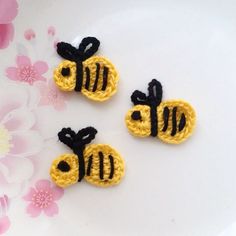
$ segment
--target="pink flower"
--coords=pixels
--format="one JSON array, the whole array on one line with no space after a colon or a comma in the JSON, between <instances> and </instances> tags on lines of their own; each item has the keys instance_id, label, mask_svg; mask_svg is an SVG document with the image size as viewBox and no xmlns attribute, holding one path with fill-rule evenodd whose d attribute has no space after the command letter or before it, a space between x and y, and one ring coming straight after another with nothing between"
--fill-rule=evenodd
<instances>
[{"instance_id":1,"label":"pink flower","mask_svg":"<svg viewBox=\"0 0 236 236\"><path fill-rule=\"evenodd\" d=\"M36 122L35 116L28 106L32 99L27 92L28 91L19 87L21 86L12 86L10 87L2 85L0 89L0 185L2 191L13 194L18 193L22 185L25 181L30 179L33 174L34 167L30 158L41 151L44 142L38 132L32 129Z\"/></svg>"},{"instance_id":2,"label":"pink flower","mask_svg":"<svg viewBox=\"0 0 236 236\"><path fill-rule=\"evenodd\" d=\"M16 16L17 15L18 7L16 0L0 0L0 49L6 48L12 40L14 35L14 28L12 23L11 23Z\"/></svg>"},{"instance_id":3,"label":"pink flower","mask_svg":"<svg viewBox=\"0 0 236 236\"><path fill-rule=\"evenodd\" d=\"M39 105L43 106L46 105L52 105L55 109L59 111L65 109L66 105L64 96L55 85L53 81L51 79L48 84L47 84L43 82L38 82L36 85L39 89L41 95L41 99L40 100Z\"/></svg>"},{"instance_id":4,"label":"pink flower","mask_svg":"<svg viewBox=\"0 0 236 236\"><path fill-rule=\"evenodd\" d=\"M30 84L31 85L36 81L46 81L46 78L41 75L45 73L48 71L48 66L46 62L40 61L35 62L32 66L31 61L29 57L25 56L18 55L16 58L16 61L17 67L8 67L6 70L6 74L8 78L12 80L25 82Z\"/></svg>"},{"instance_id":5,"label":"pink flower","mask_svg":"<svg viewBox=\"0 0 236 236\"><path fill-rule=\"evenodd\" d=\"M3 234L9 229L10 225L10 221L7 215L6 216L9 206L9 200L7 195L4 195L0 197L0 235Z\"/></svg>"},{"instance_id":6,"label":"pink flower","mask_svg":"<svg viewBox=\"0 0 236 236\"><path fill-rule=\"evenodd\" d=\"M54 36L55 34L55 27L51 26L49 26L48 29L48 35Z\"/></svg>"},{"instance_id":7,"label":"pink flower","mask_svg":"<svg viewBox=\"0 0 236 236\"><path fill-rule=\"evenodd\" d=\"M24 32L24 36L26 40L30 40L36 37L36 36L35 32L31 29L29 29Z\"/></svg>"},{"instance_id":8,"label":"pink flower","mask_svg":"<svg viewBox=\"0 0 236 236\"><path fill-rule=\"evenodd\" d=\"M58 207L55 201L59 200L63 195L64 194L64 190L63 189L56 186L52 185L50 181L42 179L42 180L37 181L35 185L35 188L30 188L28 192L23 198L25 201L29 201L30 203L28 206L26 210L28 214L32 217L36 217L39 216L42 211L48 216L53 216L57 214L58 214Z\"/></svg>"}]
</instances>

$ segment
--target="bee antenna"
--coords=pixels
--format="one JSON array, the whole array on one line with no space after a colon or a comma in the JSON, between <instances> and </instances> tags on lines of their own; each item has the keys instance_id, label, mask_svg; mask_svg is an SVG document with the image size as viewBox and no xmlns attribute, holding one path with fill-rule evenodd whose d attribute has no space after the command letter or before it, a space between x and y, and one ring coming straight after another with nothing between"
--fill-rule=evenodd
<instances>
[{"instance_id":1,"label":"bee antenna","mask_svg":"<svg viewBox=\"0 0 236 236\"><path fill-rule=\"evenodd\" d=\"M138 90L136 90L132 93L131 97L131 101L132 101L134 105L139 105L137 104L143 105L147 105L147 99L146 94Z\"/></svg>"},{"instance_id":2,"label":"bee antenna","mask_svg":"<svg viewBox=\"0 0 236 236\"><path fill-rule=\"evenodd\" d=\"M79 130L77 134L76 135L76 142L79 146L83 146L83 147L87 144L88 144L95 138L97 131L95 128L91 127L86 127L86 128Z\"/></svg>"},{"instance_id":3,"label":"bee antenna","mask_svg":"<svg viewBox=\"0 0 236 236\"><path fill-rule=\"evenodd\" d=\"M76 133L70 128L69 127L67 128L63 128L58 134L58 136L59 140L65 144L72 149L73 149L74 141L76 137Z\"/></svg>"},{"instance_id":4,"label":"bee antenna","mask_svg":"<svg viewBox=\"0 0 236 236\"><path fill-rule=\"evenodd\" d=\"M84 37L79 46L78 51L79 55L82 60L83 61L87 59L96 53L99 47L100 43L100 42L97 38L93 37Z\"/></svg>"},{"instance_id":5,"label":"bee antenna","mask_svg":"<svg viewBox=\"0 0 236 236\"><path fill-rule=\"evenodd\" d=\"M70 44L65 42L60 42L58 43L57 44L57 52L62 58L72 61L76 61L78 57L78 53L77 49Z\"/></svg>"},{"instance_id":6,"label":"bee antenna","mask_svg":"<svg viewBox=\"0 0 236 236\"><path fill-rule=\"evenodd\" d=\"M149 103L152 105L158 106L161 103L162 99L162 95L163 91L162 90L162 86L160 82L155 79L154 79L149 83L148 90L148 94L149 92L148 99Z\"/></svg>"}]
</instances>

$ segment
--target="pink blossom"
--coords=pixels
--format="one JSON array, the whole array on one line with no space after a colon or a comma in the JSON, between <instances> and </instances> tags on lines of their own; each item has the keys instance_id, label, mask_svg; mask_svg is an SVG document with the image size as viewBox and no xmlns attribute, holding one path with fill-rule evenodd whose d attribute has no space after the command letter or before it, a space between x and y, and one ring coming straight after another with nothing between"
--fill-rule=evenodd
<instances>
[{"instance_id":1,"label":"pink blossom","mask_svg":"<svg viewBox=\"0 0 236 236\"><path fill-rule=\"evenodd\" d=\"M35 32L31 29L29 29L24 32L24 36L26 40L30 40L36 37L36 36Z\"/></svg>"},{"instance_id":2,"label":"pink blossom","mask_svg":"<svg viewBox=\"0 0 236 236\"><path fill-rule=\"evenodd\" d=\"M9 199L7 195L4 195L0 197L0 235L3 234L9 229L10 225L10 221L7 215L8 210L9 206Z\"/></svg>"},{"instance_id":3,"label":"pink blossom","mask_svg":"<svg viewBox=\"0 0 236 236\"><path fill-rule=\"evenodd\" d=\"M40 215L42 211L48 216L52 217L53 216L57 214L59 210L56 201L60 199L63 195L64 194L64 190L63 189L53 185L52 184L49 180L48 180L43 179L36 182L35 187L31 187L28 192L23 198L25 201L29 201L30 202L26 210L28 214L32 217L36 217Z\"/></svg>"},{"instance_id":4,"label":"pink blossom","mask_svg":"<svg viewBox=\"0 0 236 236\"><path fill-rule=\"evenodd\" d=\"M48 28L48 35L54 36L55 34L55 27L51 26Z\"/></svg>"},{"instance_id":5,"label":"pink blossom","mask_svg":"<svg viewBox=\"0 0 236 236\"><path fill-rule=\"evenodd\" d=\"M61 91L56 87L52 80L49 80L51 81L47 84L43 82L38 82L36 85L39 89L41 95L41 99L40 100L39 105L43 106L46 105L52 105L55 109L59 111L65 109L66 107L65 98Z\"/></svg>"},{"instance_id":6,"label":"pink blossom","mask_svg":"<svg viewBox=\"0 0 236 236\"><path fill-rule=\"evenodd\" d=\"M45 73L48 71L48 66L46 62L42 61L38 61L36 62L32 65L29 57L25 56L18 55L16 58L16 61L17 67L8 67L6 70L6 74L9 79L17 81L25 82L30 84L31 85L36 81L46 81L46 78L41 75Z\"/></svg>"},{"instance_id":7,"label":"pink blossom","mask_svg":"<svg viewBox=\"0 0 236 236\"><path fill-rule=\"evenodd\" d=\"M14 35L14 27L12 23L17 14L18 9L18 5L16 1L17 0L0 0L0 49L6 48L12 40Z\"/></svg>"},{"instance_id":8,"label":"pink blossom","mask_svg":"<svg viewBox=\"0 0 236 236\"><path fill-rule=\"evenodd\" d=\"M26 90L21 88L18 86L2 86L0 89L0 183L2 191L14 193L19 191L21 185L33 175L33 170L34 170L32 162L30 158L39 152L42 148L43 141L38 132L32 129L36 122L35 115L29 108L29 103L30 97Z\"/></svg>"}]
</instances>

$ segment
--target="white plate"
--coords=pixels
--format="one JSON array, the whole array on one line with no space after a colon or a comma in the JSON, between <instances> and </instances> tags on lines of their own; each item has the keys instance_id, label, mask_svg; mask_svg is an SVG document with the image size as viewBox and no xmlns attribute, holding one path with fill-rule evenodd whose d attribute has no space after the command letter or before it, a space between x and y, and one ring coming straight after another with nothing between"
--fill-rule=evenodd
<instances>
[{"instance_id":1,"label":"white plate","mask_svg":"<svg viewBox=\"0 0 236 236\"><path fill-rule=\"evenodd\" d=\"M6 48L0 50L0 72L1 76L0 99L0 145L1 206L0 231L9 235L79 235L134 236L138 235L183 236L224 236L235 235L236 203L235 145L236 117L235 101L236 77L235 65L236 58L235 1L173 1L77 1L47 0L35 1L23 0L18 2L19 7L17 17L12 16L0 24L13 22L15 33L13 40ZM70 126L76 130L90 125L99 130L94 143L107 143L116 148L122 155L126 162L126 175L120 185L106 189L94 187L85 182L73 186L60 193L51 210L46 215L44 209L38 217L38 210L32 205L28 214L26 210L31 201L25 201L22 197L41 180L50 180L49 169L51 162L58 155L69 150L57 140L57 132L63 127ZM79 93L64 94L46 89L51 83L53 70L62 59L55 52L53 44L61 40L77 45L82 38L89 35L97 37L101 42L98 54L108 57L119 70L120 80L117 94L107 102L98 104L87 99ZM125 114L131 107L130 95L136 89L146 92L148 82L154 78L160 79L164 89L163 99L182 98L191 103L197 112L197 125L194 135L181 145L168 145L155 138L136 139L128 133L124 121ZM43 75L48 82L42 82L42 94L36 82L31 85L25 82L10 80L6 74L7 67L16 67L15 58L20 55L26 55L32 63L43 61L40 65ZM18 119L6 129L6 119ZM14 141L17 146L14 154L8 144ZM16 132L17 121L21 123L21 129ZM43 70L45 63L49 67L45 74ZM42 101L42 95L52 97ZM1 1L5 7L8 0ZM9 110L1 110L4 105ZM44 182L39 188L46 187ZM18 78L11 74L10 78ZM10 107L14 103L18 106Z\"/></svg>"}]
</instances>

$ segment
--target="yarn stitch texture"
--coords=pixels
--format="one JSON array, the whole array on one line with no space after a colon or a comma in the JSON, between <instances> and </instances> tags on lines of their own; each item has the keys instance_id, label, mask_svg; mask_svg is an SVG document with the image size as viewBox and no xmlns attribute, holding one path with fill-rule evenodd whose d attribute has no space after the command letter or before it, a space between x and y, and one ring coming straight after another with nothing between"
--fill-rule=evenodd
<instances>
[{"instance_id":1,"label":"yarn stitch texture","mask_svg":"<svg viewBox=\"0 0 236 236\"><path fill-rule=\"evenodd\" d=\"M97 132L97 130L92 127L89 127L82 129L76 133L70 128L63 128L58 134L59 140L65 144L73 150L74 154L65 154L61 155L53 161L50 171L50 175L55 184L63 188L71 185L81 181L84 179L88 182L94 185L102 187L107 187L119 184L124 175L125 169L124 161L118 152L113 148L106 144L93 144L86 146L88 144L94 139Z\"/></svg>"},{"instance_id":2,"label":"yarn stitch texture","mask_svg":"<svg viewBox=\"0 0 236 236\"><path fill-rule=\"evenodd\" d=\"M131 96L131 100L135 106L127 112L125 119L126 124L129 131L132 135L142 137L146 137L150 136L157 137L163 141L167 143L178 144L186 140L192 133L194 129L196 121L196 116L195 112L193 108L190 104L183 100L170 100L162 102L162 86L160 82L154 79L149 83L148 92L148 96L140 91L135 90Z\"/></svg>"},{"instance_id":3,"label":"yarn stitch texture","mask_svg":"<svg viewBox=\"0 0 236 236\"><path fill-rule=\"evenodd\" d=\"M107 100L116 93L117 89L117 85L119 78L118 73L114 66L107 58L100 56L92 56L98 50L100 43L96 38L92 37L85 37L81 42L78 49L74 47L69 43L61 42L57 44L57 53L65 59L59 65L54 71L54 80L56 84L61 90L66 91L72 91L74 90L81 93L90 99L101 102Z\"/></svg>"}]
</instances>

